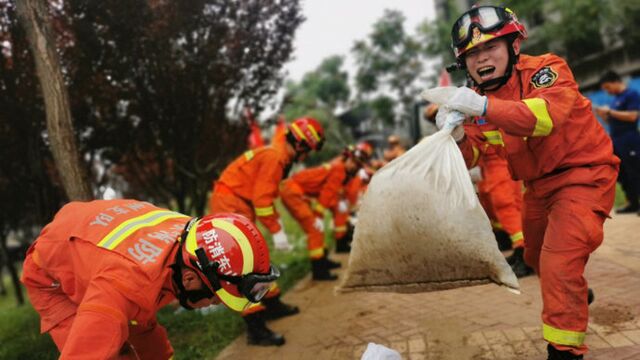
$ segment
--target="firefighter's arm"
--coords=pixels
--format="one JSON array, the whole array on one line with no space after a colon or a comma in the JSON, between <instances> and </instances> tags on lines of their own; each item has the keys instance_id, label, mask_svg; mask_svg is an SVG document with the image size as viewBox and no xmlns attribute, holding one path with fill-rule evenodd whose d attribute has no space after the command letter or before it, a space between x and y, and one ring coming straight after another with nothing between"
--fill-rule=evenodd
<instances>
[{"instance_id":1,"label":"firefighter's arm","mask_svg":"<svg viewBox=\"0 0 640 360\"><path fill-rule=\"evenodd\" d=\"M137 311L137 307L127 299L111 285L111 280L104 278L97 278L92 280L82 301L78 306L78 310L61 355L60 359L108 359L117 358L129 336L128 320L131 315Z\"/></svg>"},{"instance_id":2,"label":"firefighter's arm","mask_svg":"<svg viewBox=\"0 0 640 360\"><path fill-rule=\"evenodd\" d=\"M282 178L283 172L283 167L277 159L265 158L258 172L259 175L255 182L252 201L257 218L267 227L272 234L277 232L282 229L279 221L279 217L274 205L275 200L278 196L278 192L279 184Z\"/></svg>"},{"instance_id":3,"label":"firefighter's arm","mask_svg":"<svg viewBox=\"0 0 640 360\"><path fill-rule=\"evenodd\" d=\"M470 169L476 166L481 155L487 147L486 139L482 134L477 125L470 123L463 124L465 134L462 140L457 143L463 155L467 168Z\"/></svg>"},{"instance_id":4,"label":"firefighter's arm","mask_svg":"<svg viewBox=\"0 0 640 360\"><path fill-rule=\"evenodd\" d=\"M538 137L550 135L558 126L568 119L575 103L580 95L577 85L567 64L558 57L547 63L532 75L530 82L534 90L528 94L526 98L518 101L497 99L489 96L485 119L511 135L527 137Z\"/></svg>"},{"instance_id":5,"label":"firefighter's arm","mask_svg":"<svg viewBox=\"0 0 640 360\"><path fill-rule=\"evenodd\" d=\"M334 207L338 203L339 194L346 176L344 166L332 166L329 174L318 196L318 208L313 210L318 214L324 214L324 210Z\"/></svg>"}]
</instances>

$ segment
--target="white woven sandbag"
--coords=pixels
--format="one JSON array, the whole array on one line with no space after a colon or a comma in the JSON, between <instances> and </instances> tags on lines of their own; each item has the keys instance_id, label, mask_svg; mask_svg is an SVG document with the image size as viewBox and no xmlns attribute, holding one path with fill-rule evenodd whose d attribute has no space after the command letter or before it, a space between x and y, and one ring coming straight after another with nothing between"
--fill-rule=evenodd
<instances>
[{"instance_id":1,"label":"white woven sandbag","mask_svg":"<svg viewBox=\"0 0 640 360\"><path fill-rule=\"evenodd\" d=\"M388 164L375 174L364 197L358 216L348 268L338 291L343 292L362 290L369 291L423 292L495 282L517 290L519 286L517 279L499 250L488 218L478 201L460 150L450 134L451 129L444 129L424 139L405 154Z\"/></svg>"}]
</instances>

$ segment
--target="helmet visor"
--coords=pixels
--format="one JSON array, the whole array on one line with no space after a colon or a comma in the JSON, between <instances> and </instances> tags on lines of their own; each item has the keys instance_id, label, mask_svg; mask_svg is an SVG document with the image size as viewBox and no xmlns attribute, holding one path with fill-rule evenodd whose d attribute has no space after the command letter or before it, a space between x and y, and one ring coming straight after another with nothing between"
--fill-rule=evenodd
<instances>
[{"instance_id":1,"label":"helmet visor","mask_svg":"<svg viewBox=\"0 0 640 360\"><path fill-rule=\"evenodd\" d=\"M491 6L481 6L470 10L461 16L454 24L452 31L452 39L454 47L461 47L466 45L473 37L473 27L477 28L482 33L487 33L500 28L503 27L506 22L509 18L507 11L503 8Z\"/></svg>"}]
</instances>

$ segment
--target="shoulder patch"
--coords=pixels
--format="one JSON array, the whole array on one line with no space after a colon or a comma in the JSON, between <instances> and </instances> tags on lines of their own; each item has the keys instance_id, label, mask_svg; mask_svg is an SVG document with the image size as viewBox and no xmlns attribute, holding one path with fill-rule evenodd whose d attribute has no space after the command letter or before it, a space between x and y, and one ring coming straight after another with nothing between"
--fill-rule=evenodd
<instances>
[{"instance_id":1,"label":"shoulder patch","mask_svg":"<svg viewBox=\"0 0 640 360\"><path fill-rule=\"evenodd\" d=\"M558 77L557 72L553 70L550 66L545 66L536 72L531 78L531 83L533 87L537 89L540 88L544 88L552 86L556 81Z\"/></svg>"}]
</instances>

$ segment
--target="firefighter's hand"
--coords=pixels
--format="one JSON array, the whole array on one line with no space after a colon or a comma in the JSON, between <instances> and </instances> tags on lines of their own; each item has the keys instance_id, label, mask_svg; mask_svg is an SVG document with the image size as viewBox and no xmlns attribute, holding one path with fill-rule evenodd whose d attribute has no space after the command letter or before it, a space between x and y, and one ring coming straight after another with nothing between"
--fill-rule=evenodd
<instances>
[{"instance_id":1,"label":"firefighter's hand","mask_svg":"<svg viewBox=\"0 0 640 360\"><path fill-rule=\"evenodd\" d=\"M276 233L273 234L273 239L274 245L276 250L289 251L293 249L293 247L289 242L287 236L283 230L282 229Z\"/></svg>"},{"instance_id":2,"label":"firefighter's hand","mask_svg":"<svg viewBox=\"0 0 640 360\"><path fill-rule=\"evenodd\" d=\"M347 213L349 209L348 204L346 200L340 200L338 203L338 209L337 207L338 212L343 213Z\"/></svg>"},{"instance_id":3,"label":"firefighter's hand","mask_svg":"<svg viewBox=\"0 0 640 360\"><path fill-rule=\"evenodd\" d=\"M464 129L462 125L466 119L465 115L455 110L450 110L447 106L441 108L436 116L436 124L439 129L447 128L452 129L451 135L457 143L459 141L464 137Z\"/></svg>"},{"instance_id":4,"label":"firefighter's hand","mask_svg":"<svg viewBox=\"0 0 640 360\"><path fill-rule=\"evenodd\" d=\"M456 110L467 115L474 116L481 116L485 115L488 101L487 97L478 94L473 90L467 87L459 87L453 94L451 98L446 103L447 107L452 110Z\"/></svg>"},{"instance_id":5,"label":"firefighter's hand","mask_svg":"<svg viewBox=\"0 0 640 360\"><path fill-rule=\"evenodd\" d=\"M320 232L324 232L324 222L322 218L318 217L317 216L314 222L314 228Z\"/></svg>"}]
</instances>

